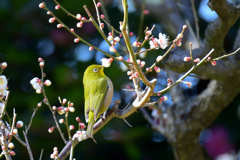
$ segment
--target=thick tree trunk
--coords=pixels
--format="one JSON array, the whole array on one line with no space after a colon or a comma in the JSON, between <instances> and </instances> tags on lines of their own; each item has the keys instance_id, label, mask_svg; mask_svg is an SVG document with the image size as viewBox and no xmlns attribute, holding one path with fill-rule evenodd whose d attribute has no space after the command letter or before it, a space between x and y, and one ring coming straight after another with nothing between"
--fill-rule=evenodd
<instances>
[{"instance_id":1,"label":"thick tree trunk","mask_svg":"<svg viewBox=\"0 0 240 160\"><path fill-rule=\"evenodd\" d=\"M207 160L207 159L204 154L203 148L202 147L199 143L198 136L181 137L179 136L177 140L178 141L173 141L169 142L173 148L174 155L176 159L177 160ZM191 133L188 134L191 135Z\"/></svg>"}]
</instances>

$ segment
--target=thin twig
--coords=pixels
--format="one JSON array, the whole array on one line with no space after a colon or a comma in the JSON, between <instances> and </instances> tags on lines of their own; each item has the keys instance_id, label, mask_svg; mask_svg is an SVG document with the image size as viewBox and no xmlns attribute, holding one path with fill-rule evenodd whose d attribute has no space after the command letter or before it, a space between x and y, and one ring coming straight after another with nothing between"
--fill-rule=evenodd
<instances>
[{"instance_id":1,"label":"thin twig","mask_svg":"<svg viewBox=\"0 0 240 160\"><path fill-rule=\"evenodd\" d=\"M211 60L210 61L218 60L235 54L240 50L240 48L239 48L232 53L223 55L223 56L218 57Z\"/></svg>"},{"instance_id":2,"label":"thin twig","mask_svg":"<svg viewBox=\"0 0 240 160\"><path fill-rule=\"evenodd\" d=\"M8 140L8 143L11 142L13 135L13 130L15 127L16 118L17 114L15 112L15 107L13 110L13 120L11 129L10 134L10 136Z\"/></svg>"},{"instance_id":3,"label":"thin twig","mask_svg":"<svg viewBox=\"0 0 240 160\"><path fill-rule=\"evenodd\" d=\"M45 101L47 105L48 106L50 111L51 111L55 124L56 125L60 135L62 138L65 144L67 143L67 142L62 131L61 130L61 129L56 118L55 113L52 109L52 108L46 94L43 83L44 81L44 74L43 67L40 67L41 71L41 75L42 87L41 85L42 89L42 92L45 99Z\"/></svg>"},{"instance_id":4,"label":"thin twig","mask_svg":"<svg viewBox=\"0 0 240 160\"><path fill-rule=\"evenodd\" d=\"M142 5L141 11L141 15L140 20L138 33L138 37L141 38L142 34L142 31L144 20L145 15L144 12L146 4L146 0L143 0Z\"/></svg>"},{"instance_id":5,"label":"thin twig","mask_svg":"<svg viewBox=\"0 0 240 160\"><path fill-rule=\"evenodd\" d=\"M27 135L32 123L34 117L38 109L38 108L39 107L35 108L31 117L28 127L26 129L26 135Z\"/></svg>"},{"instance_id":6,"label":"thin twig","mask_svg":"<svg viewBox=\"0 0 240 160\"><path fill-rule=\"evenodd\" d=\"M29 156L30 159L33 160L34 160L31 148L30 149L30 145L28 141L27 134L27 133L23 131L23 134L25 139L28 152Z\"/></svg>"},{"instance_id":7,"label":"thin twig","mask_svg":"<svg viewBox=\"0 0 240 160\"><path fill-rule=\"evenodd\" d=\"M179 83L183 81L184 77L185 78L197 68L204 63L207 58L214 52L214 49L212 49L204 58L190 69L189 70L188 72L187 72L173 84L160 91L161 95L162 94L166 92L172 88Z\"/></svg>"},{"instance_id":8,"label":"thin twig","mask_svg":"<svg viewBox=\"0 0 240 160\"><path fill-rule=\"evenodd\" d=\"M195 22L195 26L197 38L198 45L200 46L200 39L199 30L198 19L195 6L194 4L194 0L190 0L191 4L194 17Z\"/></svg>"},{"instance_id":9,"label":"thin twig","mask_svg":"<svg viewBox=\"0 0 240 160\"><path fill-rule=\"evenodd\" d=\"M42 148L41 151L40 155L39 160L42 160L43 150Z\"/></svg>"}]
</instances>

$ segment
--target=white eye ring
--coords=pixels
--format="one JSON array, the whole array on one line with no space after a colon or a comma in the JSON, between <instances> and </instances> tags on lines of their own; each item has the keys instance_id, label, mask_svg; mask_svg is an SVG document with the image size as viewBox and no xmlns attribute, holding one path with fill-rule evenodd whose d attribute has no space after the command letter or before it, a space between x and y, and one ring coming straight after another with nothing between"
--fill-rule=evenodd
<instances>
[{"instance_id":1,"label":"white eye ring","mask_svg":"<svg viewBox=\"0 0 240 160\"><path fill-rule=\"evenodd\" d=\"M98 70L99 69L95 68L94 67L93 72L98 72Z\"/></svg>"}]
</instances>

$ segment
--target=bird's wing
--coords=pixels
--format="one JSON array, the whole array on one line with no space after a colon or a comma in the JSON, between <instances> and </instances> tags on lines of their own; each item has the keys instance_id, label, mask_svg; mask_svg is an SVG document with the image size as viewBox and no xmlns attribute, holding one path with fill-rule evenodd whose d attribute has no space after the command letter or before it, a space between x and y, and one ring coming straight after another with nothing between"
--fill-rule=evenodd
<instances>
[{"instance_id":1,"label":"bird's wing","mask_svg":"<svg viewBox=\"0 0 240 160\"><path fill-rule=\"evenodd\" d=\"M94 114L94 120L96 120L97 119L99 115L98 115L101 108L105 99L108 88L108 83L106 79L104 78L99 78L99 79L92 82L97 84L94 85L93 83L92 86L97 86L95 87L91 87L90 91L91 91L90 98L89 96L90 100L90 112L91 110Z\"/></svg>"}]
</instances>

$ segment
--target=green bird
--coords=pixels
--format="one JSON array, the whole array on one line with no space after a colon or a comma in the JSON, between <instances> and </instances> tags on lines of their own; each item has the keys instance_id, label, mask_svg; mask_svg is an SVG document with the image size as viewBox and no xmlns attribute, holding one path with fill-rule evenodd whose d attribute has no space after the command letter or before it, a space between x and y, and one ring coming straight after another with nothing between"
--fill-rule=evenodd
<instances>
[{"instance_id":1,"label":"green bird","mask_svg":"<svg viewBox=\"0 0 240 160\"><path fill-rule=\"evenodd\" d=\"M84 73L83 82L84 88L85 108L85 119L88 124L87 133L87 135L93 139L95 141L93 137L93 126L100 115L107 111L108 108L111 102L113 95L113 85L111 80L103 73L104 67L100 65L92 65L88 67Z\"/></svg>"}]
</instances>

